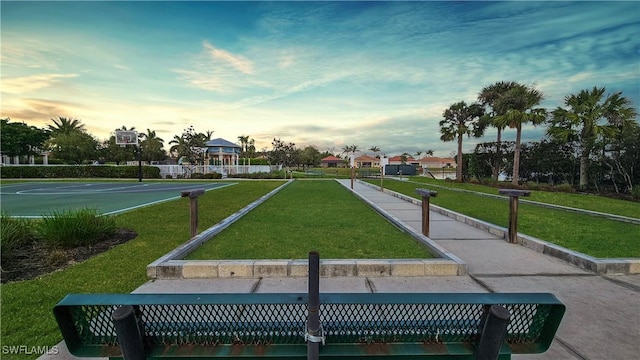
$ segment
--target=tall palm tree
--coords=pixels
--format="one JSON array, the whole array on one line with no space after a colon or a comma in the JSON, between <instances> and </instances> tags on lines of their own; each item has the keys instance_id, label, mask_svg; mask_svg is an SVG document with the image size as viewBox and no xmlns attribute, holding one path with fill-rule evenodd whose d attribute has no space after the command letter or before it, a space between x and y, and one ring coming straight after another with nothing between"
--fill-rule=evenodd
<instances>
[{"instance_id":1,"label":"tall palm tree","mask_svg":"<svg viewBox=\"0 0 640 360\"><path fill-rule=\"evenodd\" d=\"M444 119L439 122L441 137L444 142L457 140L458 149L457 150L457 177L456 181L462 182L462 172L463 168L462 149L463 135L478 137L482 136L479 126L479 120L484 114L484 109L480 104L476 103L469 105L462 101L452 105L443 112Z\"/></svg>"},{"instance_id":2,"label":"tall palm tree","mask_svg":"<svg viewBox=\"0 0 640 360\"><path fill-rule=\"evenodd\" d=\"M506 92L497 100L495 105L501 115L494 117L494 123L498 126L516 128L516 137L514 153L512 183L516 185L519 183L519 167L522 129L522 125L526 123L531 123L535 126L546 121L546 109L537 107L542 101L544 97L542 93L534 88L519 84L517 84Z\"/></svg>"},{"instance_id":3,"label":"tall palm tree","mask_svg":"<svg viewBox=\"0 0 640 360\"><path fill-rule=\"evenodd\" d=\"M374 153L374 157L378 157L377 154L377 153L381 151L381 149L380 148L376 146L373 146L367 150L370 150Z\"/></svg>"},{"instance_id":4,"label":"tall palm tree","mask_svg":"<svg viewBox=\"0 0 640 360\"><path fill-rule=\"evenodd\" d=\"M174 138L168 144L173 144L168 151L172 154L178 159L183 156L189 156L189 144L186 138L178 135L174 135Z\"/></svg>"},{"instance_id":5,"label":"tall palm tree","mask_svg":"<svg viewBox=\"0 0 640 360\"><path fill-rule=\"evenodd\" d=\"M156 131L148 129L146 133L140 133L140 137L143 139L140 143L142 153L146 160L150 162L156 160L163 160L166 156L165 152L163 148L164 144L164 140L156 135Z\"/></svg>"},{"instance_id":6,"label":"tall palm tree","mask_svg":"<svg viewBox=\"0 0 640 360\"><path fill-rule=\"evenodd\" d=\"M559 107L553 111L550 121L550 126L546 132L554 139L565 142L576 141L580 151L580 176L579 185L582 190L588 186L588 171L589 159L598 138L615 136L616 132L633 122L637 114L629 99L623 96L618 92L605 97L605 87L599 88L594 86L592 90L583 90L576 94L569 95L564 98L564 103L569 109Z\"/></svg>"},{"instance_id":7,"label":"tall palm tree","mask_svg":"<svg viewBox=\"0 0 640 360\"><path fill-rule=\"evenodd\" d=\"M63 117L58 117L58 119L50 119L53 121L53 125L48 125L48 130L55 134L70 134L71 132L78 131L84 132L86 130L84 126L79 119L75 119Z\"/></svg>"},{"instance_id":8,"label":"tall palm tree","mask_svg":"<svg viewBox=\"0 0 640 360\"><path fill-rule=\"evenodd\" d=\"M241 148L242 156L244 157L247 150L249 140L249 136L247 135L240 135L242 136L238 136L238 140L239 140L241 144Z\"/></svg>"},{"instance_id":9,"label":"tall palm tree","mask_svg":"<svg viewBox=\"0 0 640 360\"><path fill-rule=\"evenodd\" d=\"M491 85L484 87L478 95L478 99L483 106L489 106L490 112L485 115L482 120L486 125L496 127L497 131L496 148L493 161L492 177L494 181L497 181L502 161L502 155L501 142L503 126L497 125L494 120L496 116L504 115L496 105L499 99L508 91L517 85L517 82L507 81L509 82L500 81Z\"/></svg>"}]
</instances>

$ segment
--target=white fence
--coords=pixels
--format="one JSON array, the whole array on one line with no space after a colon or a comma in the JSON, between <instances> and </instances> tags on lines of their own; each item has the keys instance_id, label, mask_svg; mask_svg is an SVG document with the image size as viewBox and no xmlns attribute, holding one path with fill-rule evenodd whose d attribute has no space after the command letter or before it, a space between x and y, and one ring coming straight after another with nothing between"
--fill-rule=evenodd
<instances>
[{"instance_id":1,"label":"white fence","mask_svg":"<svg viewBox=\"0 0 640 360\"><path fill-rule=\"evenodd\" d=\"M244 165L232 166L224 165L226 166L216 165L151 165L160 168L160 174L161 178L167 178L169 176L173 178L181 177L185 178L189 178L192 174L197 173L207 174L210 173L217 173L222 174L223 177L234 174L261 173L268 173L272 171L272 167L268 165ZM277 170L279 169L273 166L273 170Z\"/></svg>"}]
</instances>

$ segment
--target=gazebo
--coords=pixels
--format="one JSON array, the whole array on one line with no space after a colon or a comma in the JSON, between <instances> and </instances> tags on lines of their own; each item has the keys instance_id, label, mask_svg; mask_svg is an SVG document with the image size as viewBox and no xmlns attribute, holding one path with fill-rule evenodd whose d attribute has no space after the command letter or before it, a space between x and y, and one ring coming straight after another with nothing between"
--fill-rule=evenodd
<instances>
[{"instance_id":1,"label":"gazebo","mask_svg":"<svg viewBox=\"0 0 640 360\"><path fill-rule=\"evenodd\" d=\"M216 138L205 143L207 148L206 153L210 165L227 166L230 170L231 166L237 167L241 150L241 146L221 138Z\"/></svg>"}]
</instances>

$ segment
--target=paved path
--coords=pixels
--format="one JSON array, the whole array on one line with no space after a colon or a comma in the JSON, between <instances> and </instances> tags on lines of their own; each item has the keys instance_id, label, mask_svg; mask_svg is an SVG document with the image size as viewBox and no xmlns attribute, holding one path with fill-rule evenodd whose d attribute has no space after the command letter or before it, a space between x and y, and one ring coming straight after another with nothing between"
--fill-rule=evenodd
<instances>
[{"instance_id":1,"label":"paved path","mask_svg":"<svg viewBox=\"0 0 640 360\"><path fill-rule=\"evenodd\" d=\"M514 359L570 359L637 360L640 353L640 275L612 276L598 276L556 259L518 245L510 244L495 236L433 212L429 215L431 219L431 238L467 263L468 276L437 277L321 278L320 283L320 292L552 292L567 306L567 311L550 350L543 354L514 356ZM146 283L134 292L141 293L177 292L184 293L195 292L231 293L244 292L307 292L307 278L277 278L247 279L218 278L201 280L162 280ZM356 183L353 190L420 232L421 222L421 207L363 185ZM46 359L72 359L67 355L46 357ZM350 181L342 181L343 186L350 187Z\"/></svg>"}]
</instances>

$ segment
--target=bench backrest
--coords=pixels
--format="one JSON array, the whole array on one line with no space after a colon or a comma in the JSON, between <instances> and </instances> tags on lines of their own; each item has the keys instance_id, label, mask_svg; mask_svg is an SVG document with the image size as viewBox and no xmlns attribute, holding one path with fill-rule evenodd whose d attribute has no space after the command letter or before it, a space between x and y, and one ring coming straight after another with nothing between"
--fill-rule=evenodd
<instances>
[{"instance_id":1,"label":"bench backrest","mask_svg":"<svg viewBox=\"0 0 640 360\"><path fill-rule=\"evenodd\" d=\"M53 310L69 351L76 356L100 356L117 357L121 355L111 317L113 311L121 305L134 305L143 325L150 357L175 356L197 356L231 358L242 356L289 358L306 359L306 327L308 294L68 294ZM321 346L321 356L339 358L377 354L397 355L402 354L443 355L452 354L473 356L489 306L496 304L504 306L512 314L501 353L509 358L511 354L544 352L550 345L566 308L553 294L529 293L508 294L478 293L352 293L346 294L326 293L320 295L320 317L326 344Z\"/></svg>"}]
</instances>

